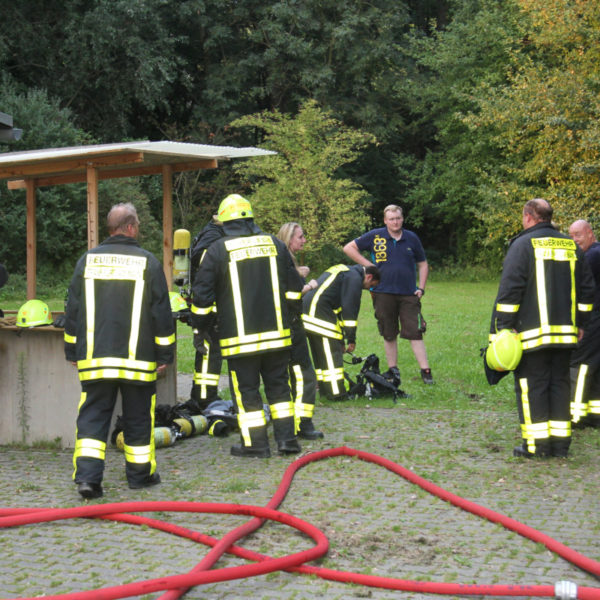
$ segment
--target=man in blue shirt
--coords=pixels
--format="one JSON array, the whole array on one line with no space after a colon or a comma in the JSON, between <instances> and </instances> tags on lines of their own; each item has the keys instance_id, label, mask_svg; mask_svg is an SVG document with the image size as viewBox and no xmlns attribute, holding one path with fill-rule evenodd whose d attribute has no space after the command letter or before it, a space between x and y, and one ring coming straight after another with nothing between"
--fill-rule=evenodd
<instances>
[{"instance_id":1,"label":"man in blue shirt","mask_svg":"<svg viewBox=\"0 0 600 600\"><path fill-rule=\"evenodd\" d=\"M425 384L434 384L427 356L420 319L421 298L424 294L429 271L425 253L419 237L411 231L403 229L403 213L401 207L389 204L384 210L384 227L371 230L347 244L343 250L354 261L364 266L375 265L380 269L381 281L373 290L373 302L379 331L384 339L384 348L389 370L388 374L399 379L400 375L397 366L397 336L408 339L421 370L422 379ZM363 255L364 250L370 254L370 260Z\"/></svg>"}]
</instances>

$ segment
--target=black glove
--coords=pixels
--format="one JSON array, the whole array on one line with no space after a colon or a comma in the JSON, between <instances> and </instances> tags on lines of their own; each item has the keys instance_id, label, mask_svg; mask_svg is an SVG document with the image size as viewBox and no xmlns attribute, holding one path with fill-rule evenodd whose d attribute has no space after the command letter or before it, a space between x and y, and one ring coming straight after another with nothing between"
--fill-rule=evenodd
<instances>
[{"instance_id":1,"label":"black glove","mask_svg":"<svg viewBox=\"0 0 600 600\"><path fill-rule=\"evenodd\" d=\"M205 356L207 352L207 348L205 344L205 338L207 337L205 331L199 330L194 330L193 343L195 349L197 353Z\"/></svg>"},{"instance_id":2,"label":"black glove","mask_svg":"<svg viewBox=\"0 0 600 600\"><path fill-rule=\"evenodd\" d=\"M52 324L55 327L64 328L66 323L66 317L63 313L56 318Z\"/></svg>"}]
</instances>

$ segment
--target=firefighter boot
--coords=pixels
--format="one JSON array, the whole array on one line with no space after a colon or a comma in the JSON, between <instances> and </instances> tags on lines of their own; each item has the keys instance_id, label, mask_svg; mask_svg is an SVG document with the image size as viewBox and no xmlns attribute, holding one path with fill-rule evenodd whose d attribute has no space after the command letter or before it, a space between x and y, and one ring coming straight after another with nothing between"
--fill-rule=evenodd
<instances>
[{"instance_id":1,"label":"firefighter boot","mask_svg":"<svg viewBox=\"0 0 600 600\"><path fill-rule=\"evenodd\" d=\"M269 458L271 455L267 433L267 429L266 425L262 425L248 428L247 437L242 434L241 443L232 446L230 450L231 455L241 457ZM245 444L245 436L250 442L249 446Z\"/></svg>"},{"instance_id":2,"label":"firefighter boot","mask_svg":"<svg viewBox=\"0 0 600 600\"><path fill-rule=\"evenodd\" d=\"M312 418L305 417L301 417L300 422L300 426L298 436L304 439L311 440L320 439L324 437L324 434L320 431L315 429Z\"/></svg>"},{"instance_id":3,"label":"firefighter boot","mask_svg":"<svg viewBox=\"0 0 600 600\"><path fill-rule=\"evenodd\" d=\"M301 453L301 447L296 438L294 427L294 416L288 416L281 418L273 419L273 424L274 434L277 444L279 454L284 455Z\"/></svg>"}]
</instances>

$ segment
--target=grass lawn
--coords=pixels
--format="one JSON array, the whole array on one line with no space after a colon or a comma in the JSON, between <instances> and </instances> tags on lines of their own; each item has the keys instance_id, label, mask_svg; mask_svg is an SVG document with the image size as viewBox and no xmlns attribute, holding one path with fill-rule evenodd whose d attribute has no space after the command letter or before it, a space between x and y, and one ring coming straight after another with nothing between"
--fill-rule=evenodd
<instances>
[{"instance_id":1,"label":"grass lawn","mask_svg":"<svg viewBox=\"0 0 600 600\"><path fill-rule=\"evenodd\" d=\"M503 379L498 386L490 387L485 378L479 349L486 344L491 310L497 287L496 282L472 282L430 281L423 302L423 313L428 325L425 341L436 385L427 387L421 381L419 369L407 340L399 340L399 366L402 377L401 388L412 397L398 401L398 409L404 405L419 409L444 408L456 410L514 410L514 399L511 376ZM369 294L364 292L358 328L356 355L364 357L372 353L379 355L381 371L387 370L382 341L378 333ZM193 369L193 351L191 328L178 322L178 371L191 373ZM0 295L0 308L17 310L20 304L19 297L1 290ZM43 298L49 303L51 310L63 310L63 298ZM382 398L371 401L373 406L392 406L392 399ZM360 365L347 365L347 370L353 380L360 369ZM365 405L366 399L357 399L348 402L354 405ZM318 399L321 404L329 404L326 399Z\"/></svg>"}]
</instances>

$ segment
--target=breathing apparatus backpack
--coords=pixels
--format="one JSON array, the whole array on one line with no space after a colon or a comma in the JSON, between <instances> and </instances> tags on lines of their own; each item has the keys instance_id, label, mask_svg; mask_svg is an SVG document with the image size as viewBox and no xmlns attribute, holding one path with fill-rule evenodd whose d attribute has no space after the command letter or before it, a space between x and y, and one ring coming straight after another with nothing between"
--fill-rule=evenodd
<instances>
[{"instance_id":1,"label":"breathing apparatus backpack","mask_svg":"<svg viewBox=\"0 0 600 600\"><path fill-rule=\"evenodd\" d=\"M359 397L365 397L370 400L370 398L392 396L394 404L398 398L410 398L409 394L399 388L401 381L399 372L395 375L389 373L381 374L379 367L379 359L375 353L363 358L352 355L352 360L350 364L357 364L364 363L354 382L345 371L344 375L351 385L347 396L353 399Z\"/></svg>"}]
</instances>

